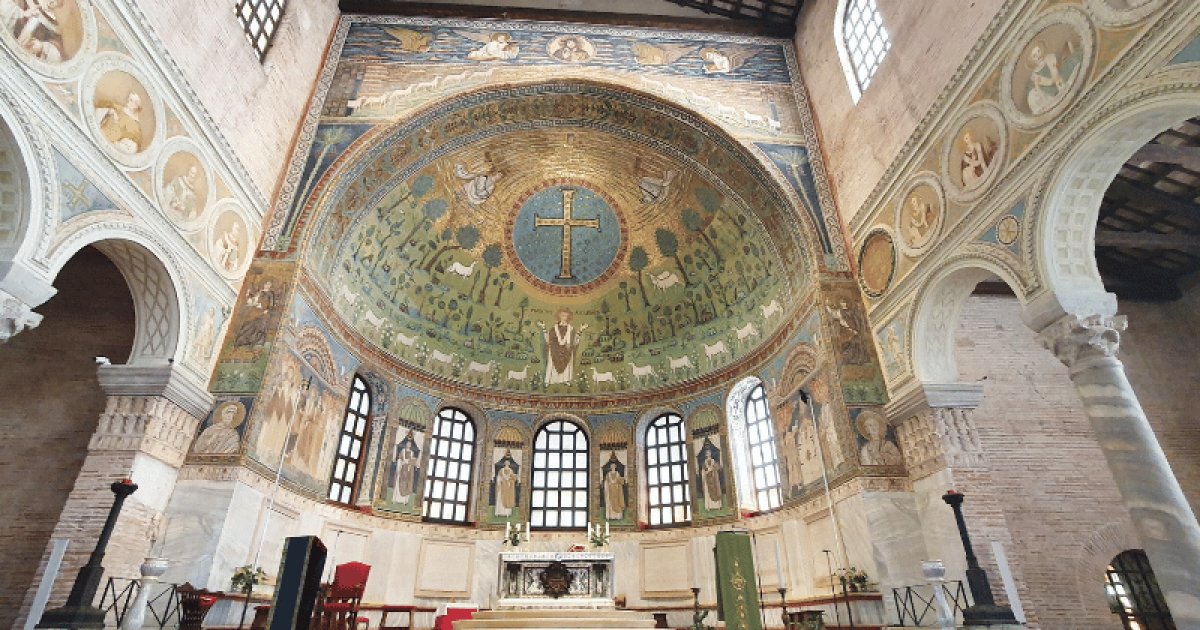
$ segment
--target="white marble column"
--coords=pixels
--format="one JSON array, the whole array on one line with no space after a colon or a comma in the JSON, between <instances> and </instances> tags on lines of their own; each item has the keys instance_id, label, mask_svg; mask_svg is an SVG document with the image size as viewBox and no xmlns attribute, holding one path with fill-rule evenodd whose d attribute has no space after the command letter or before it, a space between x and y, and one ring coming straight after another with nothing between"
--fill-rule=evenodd
<instances>
[{"instance_id":1,"label":"white marble column","mask_svg":"<svg viewBox=\"0 0 1200 630\"><path fill-rule=\"evenodd\" d=\"M1200 628L1200 527L1178 481L1175 477L1117 357L1120 335L1126 324L1124 317L1086 317L1066 316L1040 332L1043 342L1068 368L1107 461L1177 626L1181 628Z\"/></svg>"}]
</instances>

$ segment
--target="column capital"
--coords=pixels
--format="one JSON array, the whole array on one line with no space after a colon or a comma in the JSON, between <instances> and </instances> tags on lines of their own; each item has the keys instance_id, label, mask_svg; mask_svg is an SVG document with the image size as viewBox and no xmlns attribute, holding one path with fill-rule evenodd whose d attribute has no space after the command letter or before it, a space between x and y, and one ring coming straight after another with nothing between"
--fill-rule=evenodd
<instances>
[{"instance_id":1,"label":"column capital","mask_svg":"<svg viewBox=\"0 0 1200 630\"><path fill-rule=\"evenodd\" d=\"M198 376L173 362L161 365L106 365L98 368L99 383L104 392L111 396L160 396L166 398L197 419L203 419L211 409L214 399Z\"/></svg>"},{"instance_id":2,"label":"column capital","mask_svg":"<svg viewBox=\"0 0 1200 630\"><path fill-rule=\"evenodd\" d=\"M1045 347L1050 350L1063 364L1073 369L1085 361L1102 358L1116 358L1119 348L1120 334L1127 326L1126 316L1120 315L1107 316L1095 315L1081 317L1077 315L1067 315L1052 323L1039 333L1039 337Z\"/></svg>"},{"instance_id":3,"label":"column capital","mask_svg":"<svg viewBox=\"0 0 1200 630\"><path fill-rule=\"evenodd\" d=\"M35 328L41 323L42 315L34 312L31 305L5 291L0 290L0 343L4 343L22 331Z\"/></svg>"}]
</instances>

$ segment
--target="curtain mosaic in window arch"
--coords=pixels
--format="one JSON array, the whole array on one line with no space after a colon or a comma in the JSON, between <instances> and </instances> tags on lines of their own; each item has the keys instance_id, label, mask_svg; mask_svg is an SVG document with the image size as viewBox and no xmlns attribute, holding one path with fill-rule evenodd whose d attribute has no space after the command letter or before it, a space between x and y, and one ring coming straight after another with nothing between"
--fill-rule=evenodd
<instances>
[{"instance_id":1,"label":"curtain mosaic in window arch","mask_svg":"<svg viewBox=\"0 0 1200 630\"><path fill-rule=\"evenodd\" d=\"M357 493L358 482L365 441L369 426L369 417L371 401L370 391L365 381L356 375L353 380L339 440L329 486L328 499L348 505L352 503Z\"/></svg>"},{"instance_id":2,"label":"curtain mosaic in window arch","mask_svg":"<svg viewBox=\"0 0 1200 630\"><path fill-rule=\"evenodd\" d=\"M581 428L569 421L557 420L547 424L539 430L534 440L530 527L544 529L584 529L588 521L588 481L589 477L588 438Z\"/></svg>"},{"instance_id":3,"label":"curtain mosaic in window arch","mask_svg":"<svg viewBox=\"0 0 1200 630\"><path fill-rule=\"evenodd\" d=\"M425 520L434 521L464 523L467 518L475 450L475 427L470 417L457 408L444 408L437 414L433 431L427 467L422 515Z\"/></svg>"},{"instance_id":4,"label":"curtain mosaic in window arch","mask_svg":"<svg viewBox=\"0 0 1200 630\"><path fill-rule=\"evenodd\" d=\"M691 504L685 430L682 417L673 413L666 413L654 419L646 429L646 464L649 525L654 526L675 525L691 522Z\"/></svg>"}]
</instances>

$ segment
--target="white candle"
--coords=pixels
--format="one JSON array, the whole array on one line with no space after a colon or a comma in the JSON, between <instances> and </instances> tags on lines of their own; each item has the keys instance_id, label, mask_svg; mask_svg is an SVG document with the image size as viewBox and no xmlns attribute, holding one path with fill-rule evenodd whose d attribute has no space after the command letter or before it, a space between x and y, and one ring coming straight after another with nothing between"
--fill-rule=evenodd
<instances>
[{"instance_id":1,"label":"white candle","mask_svg":"<svg viewBox=\"0 0 1200 630\"><path fill-rule=\"evenodd\" d=\"M698 540L693 540L693 588L701 588L700 571L700 566L702 557L701 546Z\"/></svg>"},{"instance_id":2,"label":"white candle","mask_svg":"<svg viewBox=\"0 0 1200 630\"><path fill-rule=\"evenodd\" d=\"M606 520L605 525L604 531L605 535L605 538L608 538L610 534L609 524Z\"/></svg>"},{"instance_id":3,"label":"white candle","mask_svg":"<svg viewBox=\"0 0 1200 630\"><path fill-rule=\"evenodd\" d=\"M593 538L593 534L592 523L591 524L590 521L587 524L587 534L589 541Z\"/></svg>"},{"instance_id":4,"label":"white candle","mask_svg":"<svg viewBox=\"0 0 1200 630\"><path fill-rule=\"evenodd\" d=\"M525 525L525 538L527 542L530 540L530 531L529 522L527 521Z\"/></svg>"},{"instance_id":5,"label":"white candle","mask_svg":"<svg viewBox=\"0 0 1200 630\"><path fill-rule=\"evenodd\" d=\"M780 541L777 539L775 542L775 551L776 559L777 577L779 586L786 586L786 580L784 566L782 562L781 547Z\"/></svg>"},{"instance_id":6,"label":"white candle","mask_svg":"<svg viewBox=\"0 0 1200 630\"><path fill-rule=\"evenodd\" d=\"M508 540L511 538L511 529L512 525L511 521L506 521L506 528L505 539Z\"/></svg>"}]
</instances>

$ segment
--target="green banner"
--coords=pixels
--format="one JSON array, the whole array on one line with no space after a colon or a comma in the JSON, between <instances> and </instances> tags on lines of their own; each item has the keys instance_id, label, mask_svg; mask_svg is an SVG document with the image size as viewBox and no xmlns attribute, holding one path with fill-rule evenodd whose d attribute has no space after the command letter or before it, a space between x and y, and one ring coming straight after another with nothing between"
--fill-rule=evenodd
<instances>
[{"instance_id":1,"label":"green banner","mask_svg":"<svg viewBox=\"0 0 1200 630\"><path fill-rule=\"evenodd\" d=\"M716 537L716 564L719 619L725 622L726 630L762 630L762 624L750 535L746 532L717 532Z\"/></svg>"}]
</instances>

